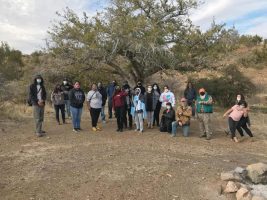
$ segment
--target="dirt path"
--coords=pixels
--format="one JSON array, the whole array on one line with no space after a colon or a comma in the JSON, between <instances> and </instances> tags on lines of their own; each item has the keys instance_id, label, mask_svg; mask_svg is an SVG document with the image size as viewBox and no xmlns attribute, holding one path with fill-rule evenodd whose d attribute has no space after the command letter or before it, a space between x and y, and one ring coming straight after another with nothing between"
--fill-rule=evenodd
<instances>
[{"instance_id":1,"label":"dirt path","mask_svg":"<svg viewBox=\"0 0 267 200\"><path fill-rule=\"evenodd\" d=\"M115 133L115 121L113 120L104 125L102 132L96 134L90 131L90 121L86 119L87 113L82 123L83 132L76 134L72 132L71 124L57 126L52 116L46 116L45 129L48 133L46 138L35 138L32 132L33 123L29 118L24 124L1 125L0 138L0 199L76 199L80 200L111 199L172 199L186 200L223 199L231 199L231 197L219 196L217 192L217 185L221 171L231 170L238 166L245 166L250 163L267 161L267 135L261 132L253 141L246 137L240 144L233 144L222 131L223 121L214 120L215 127L212 141L207 141L199 138L197 122L193 119L190 138L186 138L179 136L172 139L169 135L161 133L156 129L146 130L142 135L132 131L126 131L122 133Z\"/></svg>"}]
</instances>

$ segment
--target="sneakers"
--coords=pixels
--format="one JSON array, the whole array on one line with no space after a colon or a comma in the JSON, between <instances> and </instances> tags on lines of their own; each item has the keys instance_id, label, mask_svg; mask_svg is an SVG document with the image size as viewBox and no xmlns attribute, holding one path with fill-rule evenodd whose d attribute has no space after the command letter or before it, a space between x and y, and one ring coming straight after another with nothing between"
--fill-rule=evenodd
<instances>
[{"instance_id":1,"label":"sneakers","mask_svg":"<svg viewBox=\"0 0 267 200\"><path fill-rule=\"evenodd\" d=\"M135 133L136 132L140 131L140 129L135 129Z\"/></svg>"},{"instance_id":2,"label":"sneakers","mask_svg":"<svg viewBox=\"0 0 267 200\"><path fill-rule=\"evenodd\" d=\"M93 132L96 132L97 130L96 126L95 128L94 126L92 129Z\"/></svg>"},{"instance_id":3,"label":"sneakers","mask_svg":"<svg viewBox=\"0 0 267 200\"><path fill-rule=\"evenodd\" d=\"M79 132L78 129L74 128L73 131L73 132L78 133Z\"/></svg>"},{"instance_id":4,"label":"sneakers","mask_svg":"<svg viewBox=\"0 0 267 200\"><path fill-rule=\"evenodd\" d=\"M99 127L96 127L97 131L101 131L103 130Z\"/></svg>"}]
</instances>

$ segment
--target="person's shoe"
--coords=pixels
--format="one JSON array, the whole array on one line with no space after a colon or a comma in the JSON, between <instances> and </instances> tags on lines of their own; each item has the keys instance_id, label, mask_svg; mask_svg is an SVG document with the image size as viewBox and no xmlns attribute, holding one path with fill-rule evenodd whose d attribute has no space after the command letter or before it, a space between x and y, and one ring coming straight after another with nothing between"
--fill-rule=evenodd
<instances>
[{"instance_id":1,"label":"person's shoe","mask_svg":"<svg viewBox=\"0 0 267 200\"><path fill-rule=\"evenodd\" d=\"M103 130L99 127L96 127L97 131L101 131Z\"/></svg>"},{"instance_id":2,"label":"person's shoe","mask_svg":"<svg viewBox=\"0 0 267 200\"><path fill-rule=\"evenodd\" d=\"M240 142L239 141L236 136L235 138L234 136L233 141L236 143Z\"/></svg>"},{"instance_id":3,"label":"person's shoe","mask_svg":"<svg viewBox=\"0 0 267 200\"><path fill-rule=\"evenodd\" d=\"M92 131L96 132L98 130L96 129L98 128L94 127L93 126Z\"/></svg>"},{"instance_id":4,"label":"person's shoe","mask_svg":"<svg viewBox=\"0 0 267 200\"><path fill-rule=\"evenodd\" d=\"M136 132L140 131L140 129L135 129L135 133Z\"/></svg>"},{"instance_id":5,"label":"person's shoe","mask_svg":"<svg viewBox=\"0 0 267 200\"><path fill-rule=\"evenodd\" d=\"M78 131L75 127L73 130L73 132L78 133Z\"/></svg>"},{"instance_id":6,"label":"person's shoe","mask_svg":"<svg viewBox=\"0 0 267 200\"><path fill-rule=\"evenodd\" d=\"M76 129L78 132L83 130L80 128L76 128Z\"/></svg>"},{"instance_id":7,"label":"person's shoe","mask_svg":"<svg viewBox=\"0 0 267 200\"><path fill-rule=\"evenodd\" d=\"M211 136L207 136L206 139L207 140L211 140Z\"/></svg>"},{"instance_id":8,"label":"person's shoe","mask_svg":"<svg viewBox=\"0 0 267 200\"><path fill-rule=\"evenodd\" d=\"M36 136L39 137L43 137L43 134L39 133L36 133Z\"/></svg>"},{"instance_id":9,"label":"person's shoe","mask_svg":"<svg viewBox=\"0 0 267 200\"><path fill-rule=\"evenodd\" d=\"M143 133L144 131L145 130L140 130L140 133Z\"/></svg>"}]
</instances>

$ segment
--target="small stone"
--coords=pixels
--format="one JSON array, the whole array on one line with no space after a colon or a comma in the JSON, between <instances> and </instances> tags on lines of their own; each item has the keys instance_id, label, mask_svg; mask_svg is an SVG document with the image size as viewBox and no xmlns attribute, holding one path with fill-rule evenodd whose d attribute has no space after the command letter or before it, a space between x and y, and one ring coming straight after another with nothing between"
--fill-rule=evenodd
<instances>
[{"instance_id":1,"label":"small stone","mask_svg":"<svg viewBox=\"0 0 267 200\"><path fill-rule=\"evenodd\" d=\"M246 169L239 167L235 167L237 168L233 171L239 174L244 174L246 170Z\"/></svg>"},{"instance_id":2,"label":"small stone","mask_svg":"<svg viewBox=\"0 0 267 200\"><path fill-rule=\"evenodd\" d=\"M223 191L226 193L233 193L238 191L241 185L232 181L229 181L226 186L225 190Z\"/></svg>"},{"instance_id":3,"label":"small stone","mask_svg":"<svg viewBox=\"0 0 267 200\"><path fill-rule=\"evenodd\" d=\"M257 163L255 164L249 165L247 168L247 176L253 183L257 184L261 183L263 184L267 184L267 165L263 163Z\"/></svg>"},{"instance_id":4,"label":"small stone","mask_svg":"<svg viewBox=\"0 0 267 200\"><path fill-rule=\"evenodd\" d=\"M236 195L236 199L239 200L252 200L252 196L249 190L248 190L244 188L240 188L237 192Z\"/></svg>"},{"instance_id":5,"label":"small stone","mask_svg":"<svg viewBox=\"0 0 267 200\"><path fill-rule=\"evenodd\" d=\"M235 171L228 171L230 172L221 173L221 180L226 181L242 181L242 177L238 174L240 173L236 173Z\"/></svg>"}]
</instances>

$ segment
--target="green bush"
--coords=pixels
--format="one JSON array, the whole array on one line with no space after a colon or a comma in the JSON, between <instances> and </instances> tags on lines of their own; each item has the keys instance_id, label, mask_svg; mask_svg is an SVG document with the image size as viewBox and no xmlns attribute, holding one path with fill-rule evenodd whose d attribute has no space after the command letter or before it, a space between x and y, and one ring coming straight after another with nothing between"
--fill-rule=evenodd
<instances>
[{"instance_id":1,"label":"green bush","mask_svg":"<svg viewBox=\"0 0 267 200\"><path fill-rule=\"evenodd\" d=\"M197 88L201 88L204 87L207 91L213 98L216 104L220 106L227 107L233 105L235 101L236 97L236 95L241 93L245 95L246 96L250 96L254 94L255 92L255 85L252 84L248 78L244 77L243 75L238 69L235 65L230 65L223 69L222 74L224 74L220 77L214 77L216 76L204 78L198 80L194 80L195 83Z\"/></svg>"}]
</instances>

